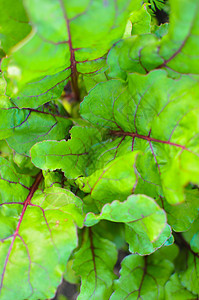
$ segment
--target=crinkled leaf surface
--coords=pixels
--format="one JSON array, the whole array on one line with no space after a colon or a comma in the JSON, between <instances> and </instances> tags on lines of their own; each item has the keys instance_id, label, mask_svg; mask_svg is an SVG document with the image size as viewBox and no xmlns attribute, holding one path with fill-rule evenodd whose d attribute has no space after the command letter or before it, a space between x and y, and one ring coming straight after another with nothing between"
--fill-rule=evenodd
<instances>
[{"instance_id":1,"label":"crinkled leaf surface","mask_svg":"<svg viewBox=\"0 0 199 300\"><path fill-rule=\"evenodd\" d=\"M74 248L77 246L77 237L75 221L77 222L78 226L82 226L83 218L81 208L81 200L69 191L59 188L49 188L44 191L36 190L42 178L41 172L31 186L31 179L27 176L19 175L7 160L1 158L1 177L0 181L1 187L0 211L1 215L1 230L0 237L1 241L0 245L1 249L0 253L1 282L0 287L1 299L45 299L53 297L57 287L61 281L61 278L64 271L66 262Z\"/></svg>"},{"instance_id":2,"label":"crinkled leaf surface","mask_svg":"<svg viewBox=\"0 0 199 300\"><path fill-rule=\"evenodd\" d=\"M117 253L115 245L111 242L99 236L93 229L89 228L89 229L85 231L82 244L79 250L75 254L73 267L76 272L76 274L81 276L81 280L82 282L81 287L80 294L77 299L79 300L96 299L109 299L112 292L112 287L115 276L113 272L113 269L117 259Z\"/></svg>"},{"instance_id":3,"label":"crinkled leaf surface","mask_svg":"<svg viewBox=\"0 0 199 300\"><path fill-rule=\"evenodd\" d=\"M84 175L86 166L89 160L89 150L92 144L96 143L100 138L100 132L96 128L88 127L81 127L75 126L70 131L71 135L71 139L67 141L47 141L39 143L32 147L31 152L32 162L38 167L44 170L53 170L60 169L64 172L66 177L71 178L75 178L81 175Z\"/></svg>"},{"instance_id":4,"label":"crinkled leaf surface","mask_svg":"<svg viewBox=\"0 0 199 300\"><path fill-rule=\"evenodd\" d=\"M138 255L130 255L125 258L122 262L119 280L115 281L115 291L111 297L110 300L125 299L164 299L164 285L169 278L174 268L172 255L175 258L176 252L174 248L171 257L167 256L164 247L162 253L158 251L154 254L150 256L142 257Z\"/></svg>"},{"instance_id":5,"label":"crinkled leaf surface","mask_svg":"<svg viewBox=\"0 0 199 300\"><path fill-rule=\"evenodd\" d=\"M93 199L96 200L96 204L101 208L105 203L113 201L114 199L125 200L127 196L129 196L133 191L136 184L136 177L134 171L134 165L136 160L137 154L131 152L124 156L117 158L106 165L103 169L99 169L91 175L87 177L81 177L76 180L76 182L80 188L82 190L87 193L90 193Z\"/></svg>"},{"instance_id":6,"label":"crinkled leaf surface","mask_svg":"<svg viewBox=\"0 0 199 300\"><path fill-rule=\"evenodd\" d=\"M101 220L108 220L114 222L119 222L126 223L130 227L134 229L138 234L142 234L144 240L144 235L146 235L151 242L157 239L164 229L166 225L166 217L165 213L157 204L154 200L144 195L130 195L126 201L122 202L114 201L110 204L106 204L99 215L95 215L92 213L88 213L86 217L85 224L87 226L92 226Z\"/></svg>"},{"instance_id":7,"label":"crinkled leaf surface","mask_svg":"<svg viewBox=\"0 0 199 300\"><path fill-rule=\"evenodd\" d=\"M47 107L43 107L39 109L20 109L14 106L10 100L6 97L4 95L2 90L5 85L5 83L1 77L0 79L0 102L0 139L5 139L11 148L15 150L18 153L29 156L31 154L29 152L31 147L38 142L45 140L60 140L66 138L69 130L72 125L72 121L65 116L59 115L58 113L54 113Z\"/></svg>"},{"instance_id":8,"label":"crinkled leaf surface","mask_svg":"<svg viewBox=\"0 0 199 300\"><path fill-rule=\"evenodd\" d=\"M120 80L114 80L99 84L95 87L85 99L81 105L81 113L83 117L94 125L108 128L112 138L118 140L117 153L122 145L126 152L134 150L143 151L144 155L137 158L136 170L138 182L135 192L139 193L144 191L146 194L155 197L159 195L164 195L169 203L178 203L184 201L184 188L189 182L198 183L199 152L198 145L198 106L197 97L199 90L197 81L189 77L185 76L178 80L168 78L165 71L159 70L151 72L147 75L131 74L128 77L128 85L124 85ZM107 144L111 141L108 139Z\"/></svg>"},{"instance_id":9,"label":"crinkled leaf surface","mask_svg":"<svg viewBox=\"0 0 199 300\"><path fill-rule=\"evenodd\" d=\"M32 146L37 143L44 140L61 140L67 137L70 128L72 124L72 122L66 118L62 117L58 115L54 115L50 113L43 113L42 111L38 110L33 111L28 109L24 110L20 110L17 108L13 108L11 109L0 109L0 123L1 137L6 139L10 147L20 154L28 155L29 157L29 152Z\"/></svg>"},{"instance_id":10,"label":"crinkled leaf surface","mask_svg":"<svg viewBox=\"0 0 199 300\"><path fill-rule=\"evenodd\" d=\"M30 33L31 29L31 27L29 23L28 17L23 5L23 1L21 0L16 1L14 6L12 0L0 0L0 8L1 6L0 15L0 29L1 27L0 36L0 47L5 53L9 53L10 49L23 39Z\"/></svg>"},{"instance_id":11,"label":"crinkled leaf surface","mask_svg":"<svg viewBox=\"0 0 199 300\"><path fill-rule=\"evenodd\" d=\"M70 76L74 87L77 93L77 73L89 73L101 69L105 63L104 56L115 42L121 38L125 27L125 23L131 10L139 4L140 0L122 1L112 1L66 0L47 1L38 2L38 0L25 0L24 3L28 13L33 29L27 40L15 50L9 58L2 63L2 67L8 84L6 90L7 95L11 96L15 104L19 107L28 107L35 108L60 95ZM52 21L53 22L49 22L49 15Z\"/></svg>"},{"instance_id":12,"label":"crinkled leaf surface","mask_svg":"<svg viewBox=\"0 0 199 300\"><path fill-rule=\"evenodd\" d=\"M198 0L170 0L172 14L171 14L168 34L166 34L160 41L155 34L136 35L129 39L119 42L111 51L108 57L108 62L111 67L110 75L113 77L123 76L125 78L125 72L134 72L145 73L156 68L165 68L170 74L174 71L178 73L191 74L198 74L199 64L198 65L199 45L198 39L199 13L199 4Z\"/></svg>"}]
</instances>

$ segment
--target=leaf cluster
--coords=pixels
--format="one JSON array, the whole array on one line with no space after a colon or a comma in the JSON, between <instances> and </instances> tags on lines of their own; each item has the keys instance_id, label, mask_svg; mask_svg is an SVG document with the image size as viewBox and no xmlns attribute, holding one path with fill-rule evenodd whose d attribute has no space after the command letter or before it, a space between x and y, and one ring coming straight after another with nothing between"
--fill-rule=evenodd
<instances>
[{"instance_id":1,"label":"leaf cluster","mask_svg":"<svg viewBox=\"0 0 199 300\"><path fill-rule=\"evenodd\" d=\"M157 25L149 9L149 1L129 0L80 0L37 1L33 0L16 1L15 5L9 0L0 0L0 54L1 62L0 85L0 294L0 300L46 299L53 298L63 279L77 285L79 299L117 300L122 299L199 299L199 227L198 222L199 200L199 84L199 38L199 0L169 0L169 23ZM164 0L150 1L151 9L166 9ZM122 263L117 257L122 253L126 253Z\"/></svg>"}]
</instances>

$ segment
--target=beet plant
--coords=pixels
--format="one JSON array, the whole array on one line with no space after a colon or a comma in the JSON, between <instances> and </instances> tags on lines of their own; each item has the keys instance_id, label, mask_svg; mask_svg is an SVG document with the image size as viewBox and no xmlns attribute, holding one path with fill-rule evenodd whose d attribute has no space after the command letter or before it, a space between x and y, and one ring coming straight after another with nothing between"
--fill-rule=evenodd
<instances>
[{"instance_id":1,"label":"beet plant","mask_svg":"<svg viewBox=\"0 0 199 300\"><path fill-rule=\"evenodd\" d=\"M104 300L143 299L147 300L160 299L176 300L199 299L199 225L198 221L199 199L199 76L199 0L144 1L132 0L0 0L0 56L1 60L0 97L0 300L52 299L63 279L77 286L77 300L95 299ZM161 24L157 20L157 11L166 14L168 22Z\"/></svg>"}]
</instances>

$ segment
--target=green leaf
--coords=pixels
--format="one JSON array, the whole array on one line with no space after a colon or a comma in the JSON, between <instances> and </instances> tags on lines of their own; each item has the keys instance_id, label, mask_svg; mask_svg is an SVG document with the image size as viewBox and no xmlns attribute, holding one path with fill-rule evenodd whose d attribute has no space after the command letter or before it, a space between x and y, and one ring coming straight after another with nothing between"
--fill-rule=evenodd
<instances>
[{"instance_id":1,"label":"green leaf","mask_svg":"<svg viewBox=\"0 0 199 300\"><path fill-rule=\"evenodd\" d=\"M24 1L33 29L28 39L19 47L15 50L9 58L3 61L2 66L7 83L6 93L18 107L35 108L59 96L70 77L77 97L79 99L79 93L77 84L79 73L91 73L95 72L103 67L105 63L105 55L114 43L122 37L128 16L134 7L139 5L140 0L133 0L125 2L118 1L99 1L89 2L88 0L78 1L70 1L62 0L53 2L49 0L40 3L38 6L38 0L26 0ZM44 12L46 17L43 16Z\"/></svg>"},{"instance_id":2,"label":"green leaf","mask_svg":"<svg viewBox=\"0 0 199 300\"><path fill-rule=\"evenodd\" d=\"M122 73L125 78L125 72L134 72L145 73L158 68L164 68L171 74L175 72L183 74L198 74L198 55L199 51L198 34L199 7L198 0L170 0L171 8L170 24L168 33L160 40L153 34L134 36L132 38L119 42L110 52L108 59L108 63L111 67L110 76L118 78ZM113 64L116 60L117 64Z\"/></svg>"},{"instance_id":3,"label":"green leaf","mask_svg":"<svg viewBox=\"0 0 199 300\"><path fill-rule=\"evenodd\" d=\"M199 232L197 232L193 237L190 243L190 246L193 252L198 253L199 253Z\"/></svg>"},{"instance_id":4,"label":"green leaf","mask_svg":"<svg viewBox=\"0 0 199 300\"><path fill-rule=\"evenodd\" d=\"M195 253L189 252L187 260L187 268L184 272L180 273L179 277L182 284L186 289L195 294L199 295L199 287L197 283L199 282L199 255Z\"/></svg>"},{"instance_id":5,"label":"green leaf","mask_svg":"<svg viewBox=\"0 0 199 300\"><path fill-rule=\"evenodd\" d=\"M160 26L155 25L151 27L153 28L151 29L152 33L154 33L159 39L161 38L168 33L169 25L169 23L163 23L165 24L161 24Z\"/></svg>"},{"instance_id":6,"label":"green leaf","mask_svg":"<svg viewBox=\"0 0 199 300\"><path fill-rule=\"evenodd\" d=\"M22 40L30 33L31 29L31 27L29 23L28 17L23 5L23 1L21 0L16 1L15 5L13 5L13 1L11 0L0 0L0 7L2 8L0 11L0 26L1 30L0 37L0 48L2 48L5 53L10 53L11 48L21 41Z\"/></svg>"},{"instance_id":7,"label":"green leaf","mask_svg":"<svg viewBox=\"0 0 199 300\"><path fill-rule=\"evenodd\" d=\"M125 200L127 196L131 195L136 183L136 177L134 171L134 166L136 158L138 153L128 153L127 155L117 158L113 161L107 164L103 169L99 169L91 175L87 177L81 177L76 180L77 185L86 193L90 193L92 198L94 199L98 207L102 207L105 203L113 201L114 199Z\"/></svg>"},{"instance_id":8,"label":"green leaf","mask_svg":"<svg viewBox=\"0 0 199 300\"><path fill-rule=\"evenodd\" d=\"M185 201L182 203L175 206L174 205L170 205L168 202L161 198L158 201L167 214L168 222L171 226L174 231L179 232L185 231L189 229L191 225L198 216L199 206L198 199L199 195L199 191L196 189L192 190L186 190L185 193Z\"/></svg>"},{"instance_id":9,"label":"green leaf","mask_svg":"<svg viewBox=\"0 0 199 300\"><path fill-rule=\"evenodd\" d=\"M117 252L115 247L113 243L101 237L90 228L84 232L82 244L80 248L76 253L74 257L74 262L73 267L76 272L76 274L81 276L81 280L82 282L81 287L80 294L77 299L79 300L84 299L84 300L91 299L109 299L112 292L113 279L115 279L115 276L113 272L113 269L117 259Z\"/></svg>"},{"instance_id":10,"label":"green leaf","mask_svg":"<svg viewBox=\"0 0 199 300\"><path fill-rule=\"evenodd\" d=\"M88 213L84 222L86 226L92 226L96 224L101 220L108 220L112 222L126 223L125 230L125 238L129 246L129 250L133 253L138 253L142 255L150 254L165 244L171 237L171 231L170 227L166 223L166 216L164 211L158 206L154 200L144 195L133 195L129 196L127 200L123 202L115 201L110 204L106 204L102 209L102 211L98 216L92 213ZM173 243L173 240L170 241Z\"/></svg>"},{"instance_id":11,"label":"green leaf","mask_svg":"<svg viewBox=\"0 0 199 300\"><path fill-rule=\"evenodd\" d=\"M166 283L165 288L165 300L171 300L169 299L178 300L190 300L197 299L195 295L194 295L185 288L181 283L177 274L176 273L171 276L170 280Z\"/></svg>"},{"instance_id":12,"label":"green leaf","mask_svg":"<svg viewBox=\"0 0 199 300\"><path fill-rule=\"evenodd\" d=\"M168 78L165 71L161 70L157 70L146 75L134 74L129 74L128 79L128 85L124 85L120 80L113 80L99 84L94 88L90 92L81 105L81 116L96 126L106 128L109 130L109 140L118 138L117 153L122 145L126 144L126 151L139 151L144 152L144 155L138 157L135 171L137 175L138 184L135 189L135 193L143 193L144 186L144 193L153 197L158 197L158 195L164 195L169 203L174 204L179 203L184 201L184 187L190 182L198 185L199 152L198 145L198 109L197 96L199 92L197 81L187 76L182 76L180 80L175 80ZM131 148L128 146L131 142ZM174 180L178 177L178 181Z\"/></svg>"},{"instance_id":13,"label":"green leaf","mask_svg":"<svg viewBox=\"0 0 199 300\"><path fill-rule=\"evenodd\" d=\"M151 9L154 11L156 11L156 9L160 10L164 7L165 3L163 3L167 0L147 0L143 2L149 2L151 6Z\"/></svg>"},{"instance_id":14,"label":"green leaf","mask_svg":"<svg viewBox=\"0 0 199 300\"><path fill-rule=\"evenodd\" d=\"M70 185L67 181L62 172L56 171L53 172L49 171L45 171L43 172L45 188L54 187L59 187L67 189L70 189Z\"/></svg>"},{"instance_id":15,"label":"green leaf","mask_svg":"<svg viewBox=\"0 0 199 300\"><path fill-rule=\"evenodd\" d=\"M174 267L172 261L163 255L156 256L156 252L154 255L142 257L138 255L130 255L125 258L122 262L121 266L120 276L119 280L115 281L115 291L111 297L110 300L125 299L140 299L138 298L147 299L164 299L164 285L167 281L173 271Z\"/></svg>"},{"instance_id":16,"label":"green leaf","mask_svg":"<svg viewBox=\"0 0 199 300\"><path fill-rule=\"evenodd\" d=\"M169 225L167 225L156 240L152 240L148 237L146 232L141 228L139 228L139 223L136 229L132 228L126 225L125 228L125 237L126 241L129 245L129 251L136 254L143 255L148 255L154 252L158 249L165 245L170 245L174 242L171 233L171 229Z\"/></svg>"},{"instance_id":17,"label":"green leaf","mask_svg":"<svg viewBox=\"0 0 199 300\"><path fill-rule=\"evenodd\" d=\"M57 287L60 283L65 269L65 264L71 253L77 245L77 235L75 221L80 226L82 226L83 219L81 207L82 203L81 200L69 191L59 188L51 188L44 191L36 191L42 178L40 173L31 187L29 183L31 179L27 176L23 176L15 173L10 164L4 158L1 170L0 209L1 218L0 249L0 267L2 276L0 286L1 299L45 299L53 297ZM19 178L17 182L16 175Z\"/></svg>"},{"instance_id":18,"label":"green leaf","mask_svg":"<svg viewBox=\"0 0 199 300\"><path fill-rule=\"evenodd\" d=\"M137 35L141 34L150 33L151 31L151 17L147 10L147 6L145 3L140 10L136 11L131 14L129 19L131 20L132 24L132 29L131 34L134 35L138 34Z\"/></svg>"},{"instance_id":19,"label":"green leaf","mask_svg":"<svg viewBox=\"0 0 199 300\"><path fill-rule=\"evenodd\" d=\"M6 139L8 145L18 153L28 156L30 155L29 151L32 146L38 142L46 140L60 140L66 138L69 130L72 125L72 121L65 116L60 115L56 113L55 114L51 112L51 107L44 107L36 109L20 109L14 106L8 97L5 97L2 90L5 85L5 83L1 77L0 80L0 102L1 100L0 109L0 139Z\"/></svg>"},{"instance_id":20,"label":"green leaf","mask_svg":"<svg viewBox=\"0 0 199 300\"><path fill-rule=\"evenodd\" d=\"M31 151L31 155L32 161L34 165L44 170L53 170L60 169L64 172L66 177L71 178L75 178L81 175L85 175L85 168L88 163L88 152L92 144L100 140L100 134L98 130L94 128L90 127L81 127L75 126L70 131L71 135L71 139L67 141L47 141L39 143L32 147Z\"/></svg>"},{"instance_id":21,"label":"green leaf","mask_svg":"<svg viewBox=\"0 0 199 300\"><path fill-rule=\"evenodd\" d=\"M198 251L199 247L198 236L199 229L198 220L196 220L192 225L190 229L184 233L179 233L175 235L176 237L176 241L179 245L181 250L180 254L181 254L176 261L176 268L178 275L179 280L184 289L194 294L199 295L199 290L198 286L199 278L199 255Z\"/></svg>"},{"instance_id":22,"label":"green leaf","mask_svg":"<svg viewBox=\"0 0 199 300\"><path fill-rule=\"evenodd\" d=\"M6 138L9 146L17 152L24 155L30 155L29 151L32 146L37 143L41 141L48 140L61 140L67 137L70 128L72 124L72 122L66 118L56 115L49 113L44 113L38 110L34 111L26 109L27 110L20 110L16 108L6 110L4 109L0 109L0 122L1 138ZM4 121L7 120L7 122Z\"/></svg>"}]
</instances>

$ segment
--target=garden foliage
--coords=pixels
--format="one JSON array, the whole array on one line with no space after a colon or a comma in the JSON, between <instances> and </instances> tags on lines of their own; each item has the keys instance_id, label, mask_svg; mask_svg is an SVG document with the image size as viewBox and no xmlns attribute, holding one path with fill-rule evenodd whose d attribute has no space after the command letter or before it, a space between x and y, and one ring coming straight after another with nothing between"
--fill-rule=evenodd
<instances>
[{"instance_id":1,"label":"garden foliage","mask_svg":"<svg viewBox=\"0 0 199 300\"><path fill-rule=\"evenodd\" d=\"M22 1L0 0L0 56L1 60L0 97L0 300L51 299L64 278L78 287L78 300L95 299L103 300L136 299L199 299L199 225L198 221L199 199L199 76L199 0L171 0L165 4L162 0L145 1L133 0L26 0ZM169 12L169 23L158 24L154 15L156 9L163 9L166 4ZM119 253L125 254L119 274L115 267Z\"/></svg>"}]
</instances>

